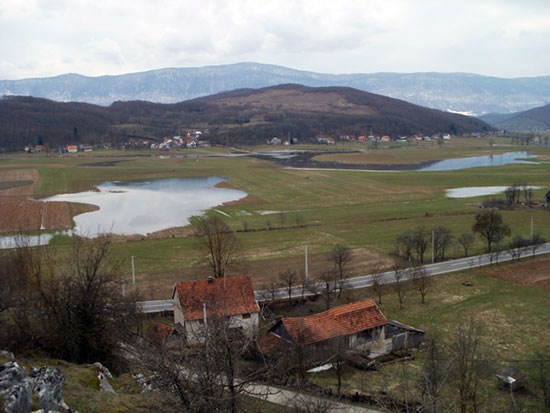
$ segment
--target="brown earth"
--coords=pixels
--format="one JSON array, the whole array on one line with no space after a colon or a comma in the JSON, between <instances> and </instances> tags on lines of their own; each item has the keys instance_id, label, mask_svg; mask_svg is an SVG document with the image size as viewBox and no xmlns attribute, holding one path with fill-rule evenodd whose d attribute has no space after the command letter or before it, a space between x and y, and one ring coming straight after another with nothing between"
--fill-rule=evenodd
<instances>
[{"instance_id":1,"label":"brown earth","mask_svg":"<svg viewBox=\"0 0 550 413\"><path fill-rule=\"evenodd\" d=\"M47 230L64 230L72 227L72 215L90 210L90 207L77 207L66 202L42 202L27 198L33 193L39 178L39 171L32 169L0 171L0 183L5 183L4 187L0 186L0 222L0 232L17 232ZM25 185L17 184L31 182Z\"/></svg>"},{"instance_id":2,"label":"brown earth","mask_svg":"<svg viewBox=\"0 0 550 413\"><path fill-rule=\"evenodd\" d=\"M498 279L517 285L537 286L544 289L550 289L550 257L545 257L512 264L504 266L485 270L484 273L494 278Z\"/></svg>"}]
</instances>

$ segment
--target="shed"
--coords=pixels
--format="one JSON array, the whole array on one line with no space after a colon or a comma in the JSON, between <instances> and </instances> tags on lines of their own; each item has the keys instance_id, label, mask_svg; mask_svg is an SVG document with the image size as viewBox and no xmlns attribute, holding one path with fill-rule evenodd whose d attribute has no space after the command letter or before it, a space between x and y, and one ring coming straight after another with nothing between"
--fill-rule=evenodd
<instances>
[{"instance_id":1,"label":"shed","mask_svg":"<svg viewBox=\"0 0 550 413\"><path fill-rule=\"evenodd\" d=\"M506 389L513 392L521 389L525 387L525 374L519 370L519 368L512 366L507 366L502 369L496 374L502 388Z\"/></svg>"}]
</instances>

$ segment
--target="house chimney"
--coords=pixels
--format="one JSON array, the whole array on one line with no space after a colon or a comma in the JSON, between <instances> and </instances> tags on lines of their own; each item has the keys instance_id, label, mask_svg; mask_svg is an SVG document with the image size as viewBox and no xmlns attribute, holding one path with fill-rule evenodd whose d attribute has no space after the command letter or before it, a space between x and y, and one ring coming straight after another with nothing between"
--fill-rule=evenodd
<instances>
[{"instance_id":1,"label":"house chimney","mask_svg":"<svg viewBox=\"0 0 550 413\"><path fill-rule=\"evenodd\" d=\"M207 278L208 283L213 283L214 280L212 276L208 276L208 280Z\"/></svg>"}]
</instances>

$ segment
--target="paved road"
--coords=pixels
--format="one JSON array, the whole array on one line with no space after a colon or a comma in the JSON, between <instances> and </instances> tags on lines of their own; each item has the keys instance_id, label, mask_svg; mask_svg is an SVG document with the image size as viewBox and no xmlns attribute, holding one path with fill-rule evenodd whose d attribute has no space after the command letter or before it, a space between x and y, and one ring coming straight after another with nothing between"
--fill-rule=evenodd
<instances>
[{"instance_id":1,"label":"paved road","mask_svg":"<svg viewBox=\"0 0 550 413\"><path fill-rule=\"evenodd\" d=\"M487 254L431 264L423 266L427 275L436 275L459 271L467 269L489 265L498 261L499 262L511 261L513 258L506 250L499 254L497 259L496 254ZM137 303L139 310L144 313L156 313L166 311L172 311L172 300L156 300L154 301L143 301ZM373 275L367 275L350 278L345 282L345 287L353 289L368 287L372 285L373 279ZM380 283L387 284L395 282L394 271L388 271L381 274L380 279ZM259 303L272 297L272 293L265 290L259 290L254 292ZM280 288L274 291L275 298L280 299L288 298L288 291L284 288ZM550 253L550 242L537 247L536 254L537 255ZM302 297L302 290L299 286L292 289L292 297ZM409 272L405 272L402 279L403 281L409 279L413 276ZM520 256L525 257L532 255L532 250L528 250ZM309 296L314 295L314 293L307 291L303 296ZM314 287L322 288L322 284L315 284Z\"/></svg>"},{"instance_id":2,"label":"paved road","mask_svg":"<svg viewBox=\"0 0 550 413\"><path fill-rule=\"evenodd\" d=\"M303 406L308 406L310 411L316 410L334 413L380 413L380 411L342 403L328 399L324 399L309 395L262 384L253 383L246 386L246 390L249 396L292 408Z\"/></svg>"}]
</instances>

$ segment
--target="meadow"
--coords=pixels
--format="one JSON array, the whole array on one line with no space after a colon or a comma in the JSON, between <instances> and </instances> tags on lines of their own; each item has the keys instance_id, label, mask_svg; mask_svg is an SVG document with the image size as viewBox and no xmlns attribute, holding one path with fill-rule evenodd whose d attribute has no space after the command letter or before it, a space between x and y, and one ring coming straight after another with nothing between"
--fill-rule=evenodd
<instances>
[{"instance_id":1,"label":"meadow","mask_svg":"<svg viewBox=\"0 0 550 413\"><path fill-rule=\"evenodd\" d=\"M549 148L542 146L511 146L508 140L498 139L490 147L486 139L469 139L457 138L441 147L428 142L410 147L392 144L386 149L368 150L364 145L341 143L329 148L315 145L315 149L345 150L362 150L368 161L395 162L402 158L403 163L524 150L540 156L540 164L479 168L440 172L386 172L284 169L272 162L246 157L233 158L216 156L230 151L220 148L207 148L197 152L190 150L179 152L175 155L195 155L191 157L151 157L151 151L99 151L60 157L42 154L2 155L0 170L33 169L38 171L40 178L34 189L35 197L87 190L104 181L223 175L229 179L222 184L248 192L248 197L240 201L215 208L229 216L221 215L236 232L241 246L239 254L245 263L234 270L249 273L257 287L276 278L278 273L288 267L300 270L304 244L308 243L312 266L331 265L326 256L336 243L345 244L353 248L357 264L368 254L370 260L379 260L392 250L396 236L406 230L419 226L430 228L440 225L450 228L455 235L470 231L478 203L485 197L456 199L446 198L445 190L453 187L508 185L518 182L544 187L534 193L536 199L542 199L550 184ZM201 257L187 227L178 232L115 239L112 252L122 262L121 273L130 275L130 256L135 256L139 290L149 298L163 298L169 296L171 287L176 280L198 278L208 275L196 265ZM510 225L513 233L528 237L532 218L537 233L550 238L550 213L543 209L503 211L504 220ZM62 236L54 239L53 248L62 248L71 240ZM483 252L484 244L478 239L471 253ZM449 256L460 255L460 250L453 248ZM355 265L356 271L363 271L365 266ZM72 213L80 212L78 207L72 207ZM207 214L220 214L210 209Z\"/></svg>"}]
</instances>

